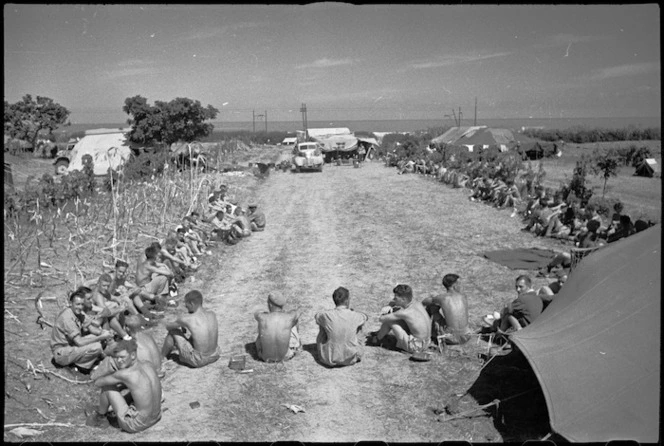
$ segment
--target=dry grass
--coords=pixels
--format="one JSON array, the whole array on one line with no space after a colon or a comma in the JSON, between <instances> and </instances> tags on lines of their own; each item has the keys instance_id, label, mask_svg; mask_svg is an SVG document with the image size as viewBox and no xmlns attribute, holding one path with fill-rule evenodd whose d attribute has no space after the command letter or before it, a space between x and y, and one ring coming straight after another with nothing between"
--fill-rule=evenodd
<instances>
[{"instance_id":1,"label":"dry grass","mask_svg":"<svg viewBox=\"0 0 664 446\"><path fill-rule=\"evenodd\" d=\"M506 210L496 210L482 203L468 202L466 190L455 189L418 175L396 175L395 170L371 163L360 169L337 167L318 174L273 173L264 183L253 177L212 176L214 186L225 181L240 200L255 196L268 215L268 230L234 247L220 247L198 272L196 283L187 282L182 293L195 286L203 292L207 306L220 314L220 336L226 349L235 353L250 349L257 331L252 311L265 310L266 293L276 291L286 295L289 308L298 307L304 351L284 365L266 364L250 358L251 374L237 374L227 368L228 356L212 366L197 370L179 368L163 380L168 410L159 424L136 436L114 432L53 429L39 439L44 441L85 440L167 441L173 438L224 441L334 441L385 440L391 442L438 442L442 440L495 441L518 441L539 438L547 433L548 420L541 396L534 393L501 405L500 411L482 410L473 418L445 421L433 412L456 402L460 411L471 410L496 398L506 399L538 383L516 359L495 359L477 381L486 344L471 341L464 354L450 352L423 363L412 362L402 353L378 347L366 347L363 361L354 367L327 370L314 360L314 342L317 331L312 315L332 306L331 294L338 285L350 289L352 308L371 315L363 333L379 328L377 311L392 297L391 289L399 282L412 285L416 300L443 292L441 278L450 271L461 275L463 290L468 295L472 327L478 329L481 317L514 299L514 278L524 271L512 271L481 256L484 251L504 248L533 247L564 250L568 248L553 239L536 238L520 232L521 224ZM18 335L5 334L5 356L16 361L7 374L7 422L42 421L34 406L57 415L56 421L82 420L81 405L95 400L97 392L39 381L30 395L20 387L20 378L25 378L21 363L28 357L49 361L48 332L41 332L28 322L24 325L5 319L5 325ZM34 290L14 287L5 297L6 305L24 305L16 314L27 322L33 314L20 299L29 298ZM305 408L305 413L293 414L280 404L296 404ZM44 395L59 399L53 410L40 399ZM152 331L158 345L165 335L163 329ZM194 410L187 404L195 399L202 405ZM99 258L87 257L89 265L99 265ZM535 278L536 287L549 280ZM473 387L460 402L457 397Z\"/></svg>"},{"instance_id":2,"label":"dry grass","mask_svg":"<svg viewBox=\"0 0 664 446\"><path fill-rule=\"evenodd\" d=\"M661 222L662 184L662 178L650 178L634 176L635 167L625 166L620 169L618 176L608 179L606 197L619 199L623 202L625 212L631 216L633 221L640 218ZM615 143L566 144L562 157L542 160L546 175L543 182L546 187L558 188L561 183L569 183L577 161L583 153L591 154L594 149L607 150L611 148L629 147L634 144L638 147L647 146L660 165L662 161L661 150L661 141L636 141ZM589 175L587 179L595 195L602 196L603 178ZM537 168L538 162L533 161L533 167Z\"/></svg>"}]
</instances>

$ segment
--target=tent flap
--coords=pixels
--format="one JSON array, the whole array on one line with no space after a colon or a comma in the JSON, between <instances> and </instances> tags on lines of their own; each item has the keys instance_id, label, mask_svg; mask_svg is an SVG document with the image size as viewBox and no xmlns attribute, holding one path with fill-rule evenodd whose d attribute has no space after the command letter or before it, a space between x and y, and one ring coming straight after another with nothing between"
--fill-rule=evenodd
<instances>
[{"instance_id":1,"label":"tent flap","mask_svg":"<svg viewBox=\"0 0 664 446\"><path fill-rule=\"evenodd\" d=\"M661 225L613 243L588 256L572 272L566 284L550 305L534 323L512 335L513 342L525 355L537 376L546 399L552 429L570 441L591 442L606 442L612 440L635 440L641 442L657 442L659 435L661 276Z\"/></svg>"},{"instance_id":2,"label":"tent flap","mask_svg":"<svg viewBox=\"0 0 664 446\"><path fill-rule=\"evenodd\" d=\"M103 175L107 174L109 168L116 170L120 168L131 156L131 150L124 133L116 132L117 133L87 134L72 149L68 171L83 170L83 156L90 155L93 159L95 175Z\"/></svg>"}]
</instances>

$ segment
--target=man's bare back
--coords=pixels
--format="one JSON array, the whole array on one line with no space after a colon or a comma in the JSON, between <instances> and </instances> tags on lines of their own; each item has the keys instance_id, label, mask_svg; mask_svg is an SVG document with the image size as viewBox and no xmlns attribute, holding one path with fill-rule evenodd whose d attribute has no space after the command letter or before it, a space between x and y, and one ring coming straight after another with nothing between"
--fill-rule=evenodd
<instances>
[{"instance_id":1,"label":"man's bare back","mask_svg":"<svg viewBox=\"0 0 664 446\"><path fill-rule=\"evenodd\" d=\"M152 271L147 268L155 265L154 260L146 259L141 262L137 262L136 280L137 286L141 286L149 283L151 279Z\"/></svg>"},{"instance_id":2,"label":"man's bare back","mask_svg":"<svg viewBox=\"0 0 664 446\"><path fill-rule=\"evenodd\" d=\"M273 312L257 312L253 315L258 322L258 338L257 343L261 343L257 347L262 360L268 361L272 360L277 361L282 360L286 355L288 351L292 327L297 323L298 315L296 311L286 312L277 311Z\"/></svg>"},{"instance_id":3,"label":"man's bare back","mask_svg":"<svg viewBox=\"0 0 664 446\"><path fill-rule=\"evenodd\" d=\"M413 302L407 307L392 313L395 317L407 323L409 335L410 334L419 339L429 339L431 335L430 319L425 307L419 302Z\"/></svg>"},{"instance_id":4,"label":"man's bare back","mask_svg":"<svg viewBox=\"0 0 664 446\"><path fill-rule=\"evenodd\" d=\"M181 326L185 327L190 334L189 339L195 350L204 355L208 355L212 354L217 350L218 336L218 323L216 315L213 311L201 307L193 313L182 315L178 318Z\"/></svg>"},{"instance_id":5,"label":"man's bare back","mask_svg":"<svg viewBox=\"0 0 664 446\"><path fill-rule=\"evenodd\" d=\"M128 388L132 396L134 406L139 413L144 416L150 418L159 416L161 409L162 390L160 381L153 366L147 361L136 360L135 364L128 368L118 370L112 374Z\"/></svg>"},{"instance_id":6,"label":"man's bare back","mask_svg":"<svg viewBox=\"0 0 664 446\"><path fill-rule=\"evenodd\" d=\"M136 341L138 346L137 357L140 360L146 361L152 364L157 372L161 369L161 357L160 350L153 337L149 333L143 332L136 332L131 335Z\"/></svg>"},{"instance_id":7,"label":"man's bare back","mask_svg":"<svg viewBox=\"0 0 664 446\"><path fill-rule=\"evenodd\" d=\"M448 293L434 297L431 301L440 307L445 321L445 325L450 329L456 331L466 330L468 326L468 312L467 299L465 295L454 291L447 292Z\"/></svg>"}]
</instances>

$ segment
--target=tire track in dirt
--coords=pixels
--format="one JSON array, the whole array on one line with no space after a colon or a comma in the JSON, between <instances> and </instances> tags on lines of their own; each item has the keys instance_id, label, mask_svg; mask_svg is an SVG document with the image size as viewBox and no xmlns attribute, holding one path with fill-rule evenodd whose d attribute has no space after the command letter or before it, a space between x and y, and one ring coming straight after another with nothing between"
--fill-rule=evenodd
<instances>
[{"instance_id":1,"label":"tire track in dirt","mask_svg":"<svg viewBox=\"0 0 664 446\"><path fill-rule=\"evenodd\" d=\"M342 239L346 236L348 221L340 221L339 211L347 205L344 193L349 189L348 169L327 169L322 173L274 174L260 187L259 200L268 218L266 231L254 234L237 245L226 249L220 267L207 266L197 276L213 278L201 285L208 307L216 311L220 320L220 342L225 352L242 353L256 338L255 311L266 311L266 297L269 292L280 292L287 298L287 309L297 308L301 312L299 331L305 350L284 365L266 364L249 358L249 367L254 369L254 374L240 375L227 368L227 356L204 372L178 367L165 382L165 393L169 394L170 415L181 425L197 427L176 431L164 421L152 429L159 438L198 440L264 441L287 440L316 441L338 441L382 437L382 423L375 417L377 402L368 406L352 381L359 375L356 368L327 369L315 362L313 355L318 328L312 318L316 312L333 306L331 294L336 287L344 285L352 289L344 280L352 266L346 261ZM261 402L261 394L282 392L283 403L302 405L307 411L296 416L283 407L261 407L250 402ZM249 417L261 422L250 432L239 432L237 426L247 424ZM194 412L187 404L198 400L206 410ZM340 438L339 426L343 426L348 438ZM376 433L366 426L378 426Z\"/></svg>"},{"instance_id":2,"label":"tire track in dirt","mask_svg":"<svg viewBox=\"0 0 664 446\"><path fill-rule=\"evenodd\" d=\"M429 373L436 373L435 362L422 365L410 362L405 354L378 348L366 348L363 360L355 366L329 370L314 361L315 341L318 329L313 319L315 312L334 307L331 297L334 288L345 285L351 292L351 306L370 315L365 332L379 327L376 311L391 297L390 291L397 282L412 284L417 300L439 287L441 274L457 270L470 277L474 269L498 268L476 254L485 248L486 239L457 239L454 228L468 224L468 204L463 194L440 184L429 184L415 175L399 176L375 164L361 168L327 166L323 173L272 173L254 194L267 216L267 228L234 246L218 248L212 258L207 258L193 285L203 292L206 306L217 312L220 323L219 341L224 353L250 351L257 334L253 312L267 310L266 299L268 292L281 292L287 299L287 310L297 308L301 313L299 328L304 351L284 364L266 364L249 357L248 366L255 372L241 375L227 368L228 354L211 366L196 370L178 366L164 378L167 411L161 422L145 432L132 436L120 433L106 440L148 441L153 440L190 441L276 441L281 440L315 442L371 440L398 441L432 441L438 428L420 429L413 426L428 420L424 408L416 406ZM515 233L513 222L485 206L495 227L477 227L477 232L494 244L501 244ZM305 408L306 413L292 414L280 404L296 404ZM486 310L471 302L473 313L480 314ZM190 409L189 402L199 401L200 409ZM471 294L480 288L470 284ZM437 249L420 249L424 244Z\"/></svg>"}]
</instances>

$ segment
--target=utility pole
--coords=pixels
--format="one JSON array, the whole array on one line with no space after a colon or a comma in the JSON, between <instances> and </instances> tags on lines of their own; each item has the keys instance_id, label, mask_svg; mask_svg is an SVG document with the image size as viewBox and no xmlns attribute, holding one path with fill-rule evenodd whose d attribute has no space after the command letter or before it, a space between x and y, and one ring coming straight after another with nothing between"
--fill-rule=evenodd
<instances>
[{"instance_id":1,"label":"utility pole","mask_svg":"<svg viewBox=\"0 0 664 446\"><path fill-rule=\"evenodd\" d=\"M261 118L265 120L265 127L267 133L267 112L264 113L266 114L260 114L256 115L255 112L256 111L252 111L254 121L253 122L253 131L255 134L255 119L258 118L260 119Z\"/></svg>"},{"instance_id":2,"label":"utility pole","mask_svg":"<svg viewBox=\"0 0 664 446\"><path fill-rule=\"evenodd\" d=\"M253 129L253 133L255 133L255 110L252 110L252 115Z\"/></svg>"},{"instance_id":3,"label":"utility pole","mask_svg":"<svg viewBox=\"0 0 664 446\"><path fill-rule=\"evenodd\" d=\"M306 135L308 129L307 116L307 111L306 104L304 103L302 103L300 110L301 114L302 112L302 117L303 127Z\"/></svg>"},{"instance_id":4,"label":"utility pole","mask_svg":"<svg viewBox=\"0 0 664 446\"><path fill-rule=\"evenodd\" d=\"M459 107L458 115L459 117L459 122L458 127L462 126L461 125L462 115L461 107Z\"/></svg>"},{"instance_id":5,"label":"utility pole","mask_svg":"<svg viewBox=\"0 0 664 446\"><path fill-rule=\"evenodd\" d=\"M454 109L452 109L453 119L454 117L454 122L457 127L459 127L459 123L458 125L456 114Z\"/></svg>"},{"instance_id":6,"label":"utility pole","mask_svg":"<svg viewBox=\"0 0 664 446\"><path fill-rule=\"evenodd\" d=\"M477 97L475 97L475 111L474 122L474 126L478 125L477 124Z\"/></svg>"}]
</instances>

